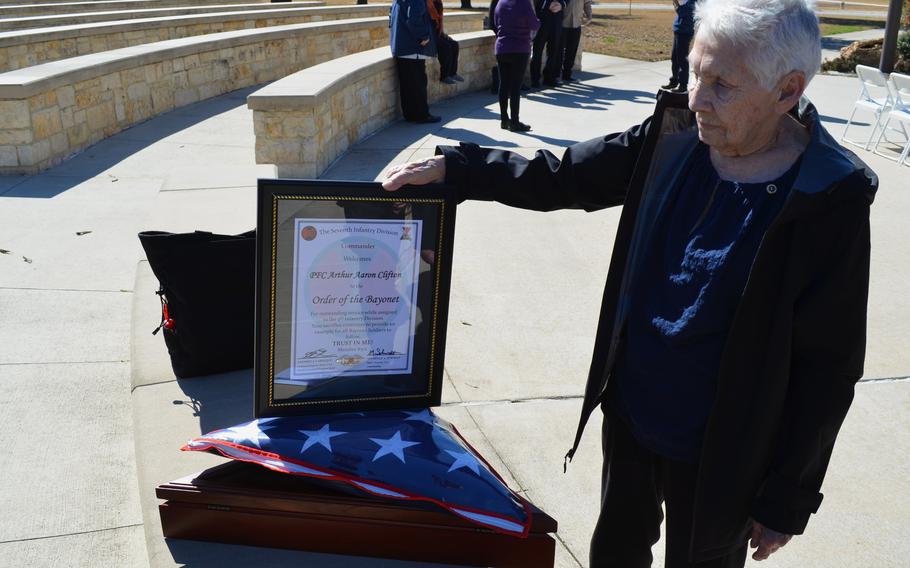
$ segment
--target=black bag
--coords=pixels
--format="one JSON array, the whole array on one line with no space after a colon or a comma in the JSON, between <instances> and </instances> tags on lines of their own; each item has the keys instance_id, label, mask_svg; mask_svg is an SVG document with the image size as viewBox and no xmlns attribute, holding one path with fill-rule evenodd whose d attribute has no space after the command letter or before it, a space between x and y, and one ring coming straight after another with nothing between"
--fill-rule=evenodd
<instances>
[{"instance_id":1,"label":"black bag","mask_svg":"<svg viewBox=\"0 0 910 568\"><path fill-rule=\"evenodd\" d=\"M158 231L145 231L138 235L152 270L160 284L158 292L162 308L161 322L153 334L162 330L175 375L180 378L204 375L252 367L254 350L255 260L255 230L234 236L201 232L177 234Z\"/></svg>"},{"instance_id":2,"label":"black bag","mask_svg":"<svg viewBox=\"0 0 910 568\"><path fill-rule=\"evenodd\" d=\"M491 70L491 88L490 92L493 94L497 94L499 90L499 75L498 66L493 66Z\"/></svg>"}]
</instances>

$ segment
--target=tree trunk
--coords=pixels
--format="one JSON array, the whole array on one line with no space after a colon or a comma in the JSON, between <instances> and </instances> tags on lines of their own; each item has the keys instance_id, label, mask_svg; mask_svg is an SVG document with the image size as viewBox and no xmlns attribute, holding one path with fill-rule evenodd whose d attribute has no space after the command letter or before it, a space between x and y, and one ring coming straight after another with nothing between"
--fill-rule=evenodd
<instances>
[{"instance_id":1,"label":"tree trunk","mask_svg":"<svg viewBox=\"0 0 910 568\"><path fill-rule=\"evenodd\" d=\"M893 71L897 53L897 38L899 30L902 8L906 1L896 0L890 0L886 24L883 46L879 68L882 72L887 74Z\"/></svg>"},{"instance_id":2,"label":"tree trunk","mask_svg":"<svg viewBox=\"0 0 910 568\"><path fill-rule=\"evenodd\" d=\"M472 9L471 0L461 0L461 8L464 9Z\"/></svg>"}]
</instances>

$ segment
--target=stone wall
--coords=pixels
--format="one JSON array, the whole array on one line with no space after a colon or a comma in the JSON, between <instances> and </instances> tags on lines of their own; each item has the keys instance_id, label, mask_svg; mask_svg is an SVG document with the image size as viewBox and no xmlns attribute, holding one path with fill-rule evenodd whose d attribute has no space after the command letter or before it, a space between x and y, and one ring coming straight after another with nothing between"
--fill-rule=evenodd
<instances>
[{"instance_id":1,"label":"stone wall","mask_svg":"<svg viewBox=\"0 0 910 568\"><path fill-rule=\"evenodd\" d=\"M116 52L86 56L0 74L0 174L29 174L38 172L62 161L68 156L128 127L175 108L249 86L276 80L306 67L388 44L387 17L290 26L286 29L238 33L242 36L224 34L164 42L152 52L141 52L143 46L121 50L131 53L128 57L115 58ZM450 14L446 23L453 32L480 28L483 20L476 14ZM111 59L103 64L96 61L99 55Z\"/></svg>"},{"instance_id":2,"label":"stone wall","mask_svg":"<svg viewBox=\"0 0 910 568\"><path fill-rule=\"evenodd\" d=\"M10 0L0 3L0 18L11 18L46 15L148 9L179 7L191 5L203 6L212 5L255 4L259 3L268 4L271 0L194 0L190 2L183 0L108 0L103 3L83 0L49 0L45 1L27 0ZM334 2L338 4L342 3L355 4L352 0L348 2Z\"/></svg>"},{"instance_id":3,"label":"stone wall","mask_svg":"<svg viewBox=\"0 0 910 568\"><path fill-rule=\"evenodd\" d=\"M49 13L43 10L41 15L18 17L0 17L0 29L6 31L31 29L105 22L184 15L199 15L222 12L248 10L251 6L240 6L228 4L206 5L180 0L179 6L136 9L135 5L130 9L109 9L102 11L76 11L69 7L58 13ZM257 10L284 9L293 7L322 6L326 2L307 0L296 0L292 2L257 3L251 8Z\"/></svg>"},{"instance_id":4,"label":"stone wall","mask_svg":"<svg viewBox=\"0 0 910 568\"><path fill-rule=\"evenodd\" d=\"M254 112L257 164L276 164L276 174L280 177L313 178L319 176L329 164L355 143L397 119L401 114L398 93L398 83L393 59L386 50L375 50L338 61L344 65L322 65L302 71L264 88L248 96L248 105ZM490 68L496 63L493 53L494 34L490 30L452 35L459 43L459 74L465 78L465 82L449 85L433 79L428 82L428 95L431 102L491 86ZM427 75L432 79L439 77L438 61L428 60Z\"/></svg>"},{"instance_id":5,"label":"stone wall","mask_svg":"<svg viewBox=\"0 0 910 568\"><path fill-rule=\"evenodd\" d=\"M69 26L65 29L36 33L32 31L0 33L0 72L12 70L76 56L167 40L222 32L310 22L328 21L346 18L377 17L387 14L389 5L367 5L305 8L259 12L246 15L225 16L214 14L165 18L155 22L129 22L106 26L94 24L81 26Z\"/></svg>"}]
</instances>

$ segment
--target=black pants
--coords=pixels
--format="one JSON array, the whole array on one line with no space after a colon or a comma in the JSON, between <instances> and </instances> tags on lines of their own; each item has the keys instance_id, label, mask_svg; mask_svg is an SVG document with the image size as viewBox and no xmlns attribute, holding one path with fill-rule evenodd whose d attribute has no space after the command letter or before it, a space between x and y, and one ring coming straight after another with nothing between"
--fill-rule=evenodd
<instances>
[{"instance_id":1,"label":"black pants","mask_svg":"<svg viewBox=\"0 0 910 568\"><path fill-rule=\"evenodd\" d=\"M457 41L445 34L439 34L437 42L437 56L439 61L440 71L440 80L453 76L457 73L459 48Z\"/></svg>"},{"instance_id":2,"label":"black pants","mask_svg":"<svg viewBox=\"0 0 910 568\"><path fill-rule=\"evenodd\" d=\"M561 63L559 56L559 44L562 31L562 13L553 14L547 10L541 18L541 26L534 38L530 66L530 71L532 84L539 84L541 77L541 65L542 55L545 47L547 54L547 60L543 70L543 80L547 82L554 82L559 74Z\"/></svg>"},{"instance_id":3,"label":"black pants","mask_svg":"<svg viewBox=\"0 0 910 568\"><path fill-rule=\"evenodd\" d=\"M683 87L687 86L689 74L689 63L687 58L691 41L694 35L690 34L684 34L674 33L674 38L671 56L671 79Z\"/></svg>"},{"instance_id":4,"label":"black pants","mask_svg":"<svg viewBox=\"0 0 910 568\"><path fill-rule=\"evenodd\" d=\"M561 34L561 49L560 49L562 64L562 78L567 81L571 78L576 56L580 41L582 29L580 27L576 28L567 28L563 27Z\"/></svg>"},{"instance_id":5,"label":"black pants","mask_svg":"<svg viewBox=\"0 0 910 568\"><path fill-rule=\"evenodd\" d=\"M648 568L652 564L651 546L659 540L660 526L664 516L660 504L666 503L666 550L664 568L743 568L748 547L745 540L740 548L725 556L706 561L694 563L689 561L689 547L691 532L697 465L670 460L657 455L638 444L621 419L608 412L605 418L603 436L604 466L602 484L601 512L592 538L590 561L591 568Z\"/></svg>"},{"instance_id":6,"label":"black pants","mask_svg":"<svg viewBox=\"0 0 910 568\"><path fill-rule=\"evenodd\" d=\"M401 105L404 118L409 121L419 121L425 119L429 114L427 99L427 77L425 67L425 60L421 59L396 58L395 59L398 74Z\"/></svg>"},{"instance_id":7,"label":"black pants","mask_svg":"<svg viewBox=\"0 0 910 568\"><path fill-rule=\"evenodd\" d=\"M498 92L500 108L501 120L509 120L508 105L511 104L511 122L515 123L519 122L520 90L529 59L529 53L507 53L496 55L499 77L499 87Z\"/></svg>"}]
</instances>

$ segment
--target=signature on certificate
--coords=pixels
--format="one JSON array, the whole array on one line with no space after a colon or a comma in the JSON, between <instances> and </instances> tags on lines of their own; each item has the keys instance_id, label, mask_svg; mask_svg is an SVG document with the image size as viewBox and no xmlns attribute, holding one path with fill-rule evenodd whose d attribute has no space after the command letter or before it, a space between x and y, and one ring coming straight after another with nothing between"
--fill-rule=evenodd
<instances>
[{"instance_id":1,"label":"signature on certificate","mask_svg":"<svg viewBox=\"0 0 910 568\"><path fill-rule=\"evenodd\" d=\"M321 348L323 349L319 349L307 352L303 356L303 358L307 359L325 357L331 357L335 355L328 354L327 349Z\"/></svg>"},{"instance_id":2,"label":"signature on certificate","mask_svg":"<svg viewBox=\"0 0 910 568\"><path fill-rule=\"evenodd\" d=\"M399 355L403 354L393 350L386 350L382 348L374 348L369 351L368 356L392 355Z\"/></svg>"}]
</instances>

